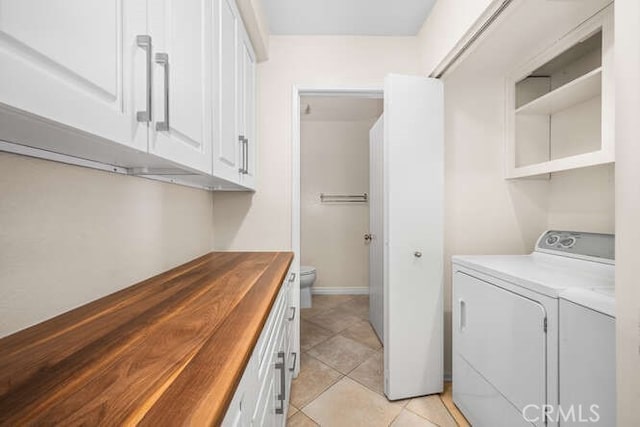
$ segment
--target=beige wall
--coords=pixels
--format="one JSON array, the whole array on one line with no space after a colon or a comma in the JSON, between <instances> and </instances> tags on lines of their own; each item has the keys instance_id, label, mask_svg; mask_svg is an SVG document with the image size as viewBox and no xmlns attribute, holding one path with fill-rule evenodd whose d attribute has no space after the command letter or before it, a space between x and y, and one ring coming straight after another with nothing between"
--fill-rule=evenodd
<instances>
[{"instance_id":1,"label":"beige wall","mask_svg":"<svg viewBox=\"0 0 640 427\"><path fill-rule=\"evenodd\" d=\"M434 6L418 35L420 42L421 65L425 74L429 76L432 72L461 40L473 25L495 0L438 0Z\"/></svg>"},{"instance_id":2,"label":"beige wall","mask_svg":"<svg viewBox=\"0 0 640 427\"><path fill-rule=\"evenodd\" d=\"M616 45L615 49L616 63L616 234L616 263L617 387L618 408L617 413L617 422L619 426L640 426L640 309L640 261L638 256L640 248L640 81L640 49L638 43L640 39L640 2L632 0L616 1L615 19L616 23Z\"/></svg>"},{"instance_id":3,"label":"beige wall","mask_svg":"<svg viewBox=\"0 0 640 427\"><path fill-rule=\"evenodd\" d=\"M211 193L193 189L4 153L0 153L0 337L12 333L171 268L210 251L213 227Z\"/></svg>"},{"instance_id":4,"label":"beige wall","mask_svg":"<svg viewBox=\"0 0 640 427\"><path fill-rule=\"evenodd\" d=\"M553 174L549 183L548 224L548 229L559 229L605 233L615 233L615 165L604 165Z\"/></svg>"},{"instance_id":5,"label":"beige wall","mask_svg":"<svg viewBox=\"0 0 640 427\"><path fill-rule=\"evenodd\" d=\"M214 194L214 214L215 248L220 249L255 249L260 250L291 249L291 207L292 85L327 87L382 87L384 76L391 72L411 74L419 74L418 42L416 37L276 36L270 38L270 51L269 60L258 65L258 145L257 186L255 194Z\"/></svg>"},{"instance_id":6,"label":"beige wall","mask_svg":"<svg viewBox=\"0 0 640 427\"><path fill-rule=\"evenodd\" d=\"M319 193L338 194L361 194L369 191L369 131L376 119L355 121L301 121L301 265L314 265L317 270L317 279L314 288L368 288L368 248L362 236L369 230L369 206L365 203L349 203L333 204L320 202Z\"/></svg>"}]
</instances>

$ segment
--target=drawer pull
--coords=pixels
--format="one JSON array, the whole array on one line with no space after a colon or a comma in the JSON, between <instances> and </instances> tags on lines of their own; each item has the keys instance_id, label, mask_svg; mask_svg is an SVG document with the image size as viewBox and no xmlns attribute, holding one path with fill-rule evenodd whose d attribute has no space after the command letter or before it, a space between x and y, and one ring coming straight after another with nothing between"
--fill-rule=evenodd
<instances>
[{"instance_id":1,"label":"drawer pull","mask_svg":"<svg viewBox=\"0 0 640 427\"><path fill-rule=\"evenodd\" d=\"M282 363L276 363L275 368L280 370L280 393L277 397L280 403L280 407L276 407L275 412L277 414L284 414L284 403L286 399L285 395L286 391L285 366L286 362L285 361L285 352L278 352L277 356L282 359Z\"/></svg>"},{"instance_id":2,"label":"drawer pull","mask_svg":"<svg viewBox=\"0 0 640 427\"><path fill-rule=\"evenodd\" d=\"M295 352L290 353L293 355L294 359L292 367L288 370L291 372L294 372L296 367L297 361L297 353Z\"/></svg>"},{"instance_id":3,"label":"drawer pull","mask_svg":"<svg viewBox=\"0 0 640 427\"><path fill-rule=\"evenodd\" d=\"M288 321L293 321L295 317L296 313L296 307L294 306L292 307L290 307L292 311L291 317L288 318Z\"/></svg>"},{"instance_id":4,"label":"drawer pull","mask_svg":"<svg viewBox=\"0 0 640 427\"><path fill-rule=\"evenodd\" d=\"M294 272L293 271L290 275L289 280L289 282L294 282L296 277L296 273Z\"/></svg>"}]
</instances>

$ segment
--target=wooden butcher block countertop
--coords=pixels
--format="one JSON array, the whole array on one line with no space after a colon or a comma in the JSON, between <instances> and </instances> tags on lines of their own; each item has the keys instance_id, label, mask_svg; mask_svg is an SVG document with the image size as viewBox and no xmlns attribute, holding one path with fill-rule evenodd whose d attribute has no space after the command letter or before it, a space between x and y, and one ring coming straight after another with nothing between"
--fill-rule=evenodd
<instances>
[{"instance_id":1,"label":"wooden butcher block countertop","mask_svg":"<svg viewBox=\"0 0 640 427\"><path fill-rule=\"evenodd\" d=\"M0 425L102 425L109 426L132 425L216 425L221 422L293 258L290 252L252 253L217 252L208 254L162 274L0 340Z\"/></svg>"}]
</instances>

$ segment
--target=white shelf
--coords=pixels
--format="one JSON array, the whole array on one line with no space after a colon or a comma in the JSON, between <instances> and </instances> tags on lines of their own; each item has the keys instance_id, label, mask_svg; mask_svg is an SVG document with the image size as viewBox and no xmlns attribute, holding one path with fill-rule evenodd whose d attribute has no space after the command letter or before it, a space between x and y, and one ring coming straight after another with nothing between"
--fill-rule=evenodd
<instances>
[{"instance_id":1,"label":"white shelf","mask_svg":"<svg viewBox=\"0 0 640 427\"><path fill-rule=\"evenodd\" d=\"M592 166L611 163L615 163L615 154L601 150L598 151L562 158L511 169L507 173L506 179L513 179L539 176L541 175Z\"/></svg>"},{"instance_id":2,"label":"white shelf","mask_svg":"<svg viewBox=\"0 0 640 427\"><path fill-rule=\"evenodd\" d=\"M600 95L602 83L602 68L600 67L584 75L522 106L516 110L516 114L539 115L551 115Z\"/></svg>"}]
</instances>

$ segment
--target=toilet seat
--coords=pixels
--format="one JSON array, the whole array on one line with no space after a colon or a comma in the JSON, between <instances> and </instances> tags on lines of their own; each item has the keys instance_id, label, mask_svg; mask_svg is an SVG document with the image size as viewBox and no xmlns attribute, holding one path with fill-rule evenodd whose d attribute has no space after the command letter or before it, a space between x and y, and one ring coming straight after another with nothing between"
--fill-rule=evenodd
<instances>
[{"instance_id":1,"label":"toilet seat","mask_svg":"<svg viewBox=\"0 0 640 427\"><path fill-rule=\"evenodd\" d=\"M311 266L301 266L300 269L300 275L303 276L310 275L316 273L316 268Z\"/></svg>"}]
</instances>

